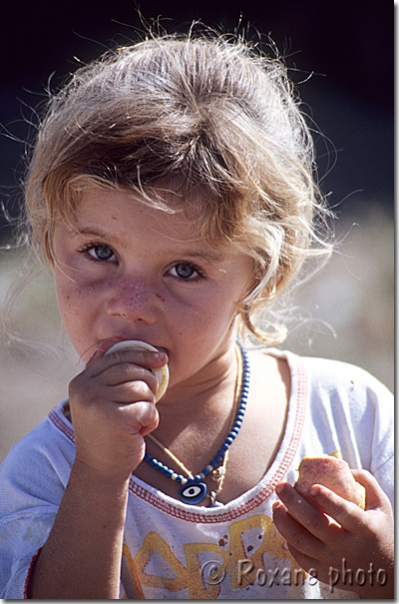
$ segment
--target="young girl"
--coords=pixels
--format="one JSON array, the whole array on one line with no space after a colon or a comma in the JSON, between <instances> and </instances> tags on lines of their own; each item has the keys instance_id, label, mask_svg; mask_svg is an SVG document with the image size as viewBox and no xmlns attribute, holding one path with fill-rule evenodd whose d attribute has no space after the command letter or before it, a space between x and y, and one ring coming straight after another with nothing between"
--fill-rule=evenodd
<instances>
[{"instance_id":1,"label":"young girl","mask_svg":"<svg viewBox=\"0 0 399 604\"><path fill-rule=\"evenodd\" d=\"M392 398L387 389L362 370L339 362L302 358L267 347L279 339L272 325L258 320L298 275L306 260L326 251L315 226L324 212L313 179L312 145L281 61L263 56L239 40L192 35L153 38L108 54L78 72L52 101L40 129L27 180L26 209L32 244L45 255L54 272L57 298L63 323L86 368L70 383L69 397L11 451L0 472L0 593L3 598L71 599L92 598L271 599L393 597L393 524L391 502L393 491ZM365 511L319 484L307 501L293 487L299 462L303 456L328 454L338 449L366 490ZM247 351L241 343L247 334L265 346ZM170 377L166 393L159 397L160 376L166 381ZM144 342L144 348L119 343L132 340Z\"/></svg>"}]
</instances>

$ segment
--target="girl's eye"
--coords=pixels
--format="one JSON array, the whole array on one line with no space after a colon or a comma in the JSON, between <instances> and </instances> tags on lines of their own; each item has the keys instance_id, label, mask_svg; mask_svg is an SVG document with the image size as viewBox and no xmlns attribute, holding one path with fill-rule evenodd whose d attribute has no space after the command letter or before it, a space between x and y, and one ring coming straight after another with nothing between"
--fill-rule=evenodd
<instances>
[{"instance_id":1,"label":"girl's eye","mask_svg":"<svg viewBox=\"0 0 399 604\"><path fill-rule=\"evenodd\" d=\"M187 280L191 280L199 277L200 275L199 271L192 265L183 263L176 264L171 270L172 274L173 274L181 279Z\"/></svg>"},{"instance_id":2,"label":"girl's eye","mask_svg":"<svg viewBox=\"0 0 399 604\"><path fill-rule=\"evenodd\" d=\"M87 253L95 260L100 261L107 261L111 259L114 255L114 253L109 247L100 245L91 245L86 248Z\"/></svg>"}]
</instances>

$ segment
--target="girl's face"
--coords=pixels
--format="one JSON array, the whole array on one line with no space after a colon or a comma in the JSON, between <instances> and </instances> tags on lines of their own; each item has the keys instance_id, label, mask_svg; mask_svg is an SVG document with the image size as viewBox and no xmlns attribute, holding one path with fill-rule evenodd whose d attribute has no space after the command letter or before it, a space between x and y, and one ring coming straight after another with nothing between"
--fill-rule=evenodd
<instances>
[{"instance_id":1,"label":"girl's face","mask_svg":"<svg viewBox=\"0 0 399 604\"><path fill-rule=\"evenodd\" d=\"M191 379L213 361L222 357L234 342L234 318L237 312L236 303L248 290L252 282L252 263L249 257L233 250L217 251L205 241L199 240L190 221L181 214L171 214L146 206L123 192L98 190L93 190L83 196L73 220L73 228L61 223L54 229L55 279L57 298L63 322L73 344L85 363L105 340L137 339L145 341L165 351L168 355L171 375L171 386Z\"/></svg>"}]
</instances>

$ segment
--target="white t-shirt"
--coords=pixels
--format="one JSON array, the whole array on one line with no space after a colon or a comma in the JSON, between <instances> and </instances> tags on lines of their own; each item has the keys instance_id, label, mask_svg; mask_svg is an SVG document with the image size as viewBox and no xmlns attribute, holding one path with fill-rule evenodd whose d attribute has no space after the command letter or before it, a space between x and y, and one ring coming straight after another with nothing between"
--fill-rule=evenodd
<instances>
[{"instance_id":1,"label":"white t-shirt","mask_svg":"<svg viewBox=\"0 0 399 604\"><path fill-rule=\"evenodd\" d=\"M120 598L173 599L289 599L352 598L356 595L318 582L316 571L307 575L299 568L273 523L271 509L276 497L273 487L283 479L295 483L296 471L302 456L330 453L338 449L351 468L363 468L370 471L393 502L393 396L383 385L363 370L340 362L298 357L292 353L272 352L287 358L291 373L291 394L284 436L275 460L259 484L228 504L213 508L192 506L173 499L135 477L131 478L125 531L121 577ZM23 599L26 595L30 567L34 556L47 539L68 481L75 454L73 428L62 412L64 400L42 423L11 450L0 470L0 598ZM338 573L353 570L353 578L360 569L332 569ZM383 568L377 579L384 582ZM368 576L365 568L361 579Z\"/></svg>"}]
</instances>

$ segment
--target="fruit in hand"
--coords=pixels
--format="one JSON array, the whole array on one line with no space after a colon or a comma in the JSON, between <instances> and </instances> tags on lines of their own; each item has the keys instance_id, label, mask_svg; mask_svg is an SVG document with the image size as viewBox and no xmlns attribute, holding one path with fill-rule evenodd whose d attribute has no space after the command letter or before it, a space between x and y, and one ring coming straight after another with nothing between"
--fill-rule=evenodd
<instances>
[{"instance_id":1,"label":"fruit in hand","mask_svg":"<svg viewBox=\"0 0 399 604\"><path fill-rule=\"evenodd\" d=\"M294 486L298 493L306 497L314 484L320 484L330 489L343 498L356 504L363 509L365 508L365 488L355 480L350 470L348 463L342 459L327 455L312 457L304 457L301 461L298 470L299 475L297 481Z\"/></svg>"}]
</instances>

